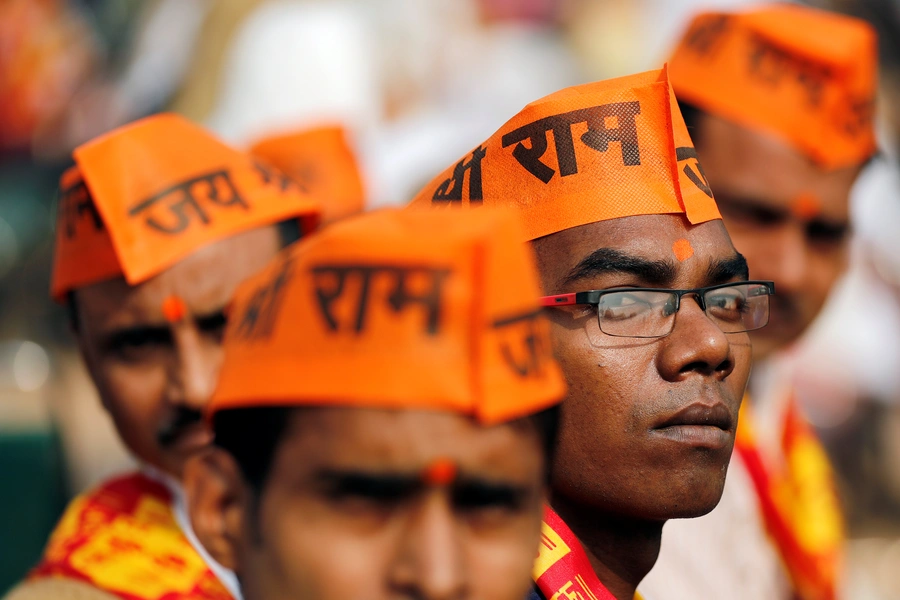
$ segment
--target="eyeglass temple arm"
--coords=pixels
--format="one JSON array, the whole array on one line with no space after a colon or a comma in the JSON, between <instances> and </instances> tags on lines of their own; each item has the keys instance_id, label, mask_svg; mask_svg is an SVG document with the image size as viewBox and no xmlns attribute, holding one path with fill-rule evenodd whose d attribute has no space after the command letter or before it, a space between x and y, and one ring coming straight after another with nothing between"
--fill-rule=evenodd
<instances>
[{"instance_id":1,"label":"eyeglass temple arm","mask_svg":"<svg viewBox=\"0 0 900 600\"><path fill-rule=\"evenodd\" d=\"M576 293L569 293L542 297L541 296L540 301L542 307L573 305L578 304L576 297Z\"/></svg>"}]
</instances>

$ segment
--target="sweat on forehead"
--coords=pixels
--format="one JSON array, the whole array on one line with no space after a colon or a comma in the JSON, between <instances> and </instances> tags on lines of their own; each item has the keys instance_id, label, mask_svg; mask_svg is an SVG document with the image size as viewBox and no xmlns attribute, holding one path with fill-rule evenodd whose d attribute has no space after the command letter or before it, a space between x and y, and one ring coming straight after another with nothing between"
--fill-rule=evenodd
<instances>
[{"instance_id":1,"label":"sweat on forehead","mask_svg":"<svg viewBox=\"0 0 900 600\"><path fill-rule=\"evenodd\" d=\"M665 69L565 89L528 105L487 140L424 187L411 204L416 207L507 206L519 211L525 223L525 240L532 240L580 225L636 215L669 214L684 215L692 225L720 218L712 193L676 103Z\"/></svg>"},{"instance_id":2,"label":"sweat on forehead","mask_svg":"<svg viewBox=\"0 0 900 600\"><path fill-rule=\"evenodd\" d=\"M236 295L225 340L225 363L209 411L271 404L351 406L398 409L423 408L463 413L485 423L503 422L531 414L557 403L563 394L562 378L552 358L548 327L537 303L540 293L530 249L521 243L520 225L512 213L488 210L444 215L429 211L384 210L342 221L285 251L272 265L240 287Z\"/></svg>"}]
</instances>

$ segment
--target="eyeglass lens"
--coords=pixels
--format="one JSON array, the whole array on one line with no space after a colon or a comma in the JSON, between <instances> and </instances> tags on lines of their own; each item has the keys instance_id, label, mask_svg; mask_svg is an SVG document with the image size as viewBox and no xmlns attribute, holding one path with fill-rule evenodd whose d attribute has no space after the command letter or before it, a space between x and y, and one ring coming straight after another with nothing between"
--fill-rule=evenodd
<instances>
[{"instance_id":1,"label":"eyeglass lens","mask_svg":"<svg viewBox=\"0 0 900 600\"><path fill-rule=\"evenodd\" d=\"M674 329L676 308L679 304L678 293L670 291L623 290L604 293L599 299L597 306L600 330L609 335L624 337L664 337ZM765 326L768 320L769 297L766 286L758 284L737 284L730 286L716 288L704 291L701 306L705 306L706 315L726 333L736 333L753 330Z\"/></svg>"}]
</instances>

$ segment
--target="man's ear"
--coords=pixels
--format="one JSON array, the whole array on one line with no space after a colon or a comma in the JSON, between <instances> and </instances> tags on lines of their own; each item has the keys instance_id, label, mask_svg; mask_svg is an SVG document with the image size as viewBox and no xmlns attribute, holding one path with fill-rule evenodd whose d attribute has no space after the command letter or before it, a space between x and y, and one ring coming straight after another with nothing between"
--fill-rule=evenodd
<instances>
[{"instance_id":1,"label":"man's ear","mask_svg":"<svg viewBox=\"0 0 900 600\"><path fill-rule=\"evenodd\" d=\"M186 496L188 512L193 529L199 541L214 559L225 567L234 571L240 576L239 560L241 543L247 543L243 538L245 519L252 518L251 491L247 489L239 467L231 455L222 449L214 447L190 458L185 464L183 480Z\"/></svg>"}]
</instances>

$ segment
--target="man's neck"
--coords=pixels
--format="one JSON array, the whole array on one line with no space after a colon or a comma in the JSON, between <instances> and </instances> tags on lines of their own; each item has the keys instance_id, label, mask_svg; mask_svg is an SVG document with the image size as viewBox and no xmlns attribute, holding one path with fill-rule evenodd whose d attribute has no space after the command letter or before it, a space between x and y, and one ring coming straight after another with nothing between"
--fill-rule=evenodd
<instances>
[{"instance_id":1,"label":"man's neck","mask_svg":"<svg viewBox=\"0 0 900 600\"><path fill-rule=\"evenodd\" d=\"M599 580L619 600L632 600L638 585L655 564L660 550L663 523L658 521L642 521L603 513L592 507L587 507L556 497L551 502L552 508L572 531L581 543Z\"/></svg>"}]
</instances>

